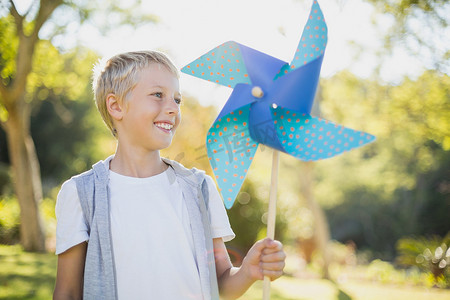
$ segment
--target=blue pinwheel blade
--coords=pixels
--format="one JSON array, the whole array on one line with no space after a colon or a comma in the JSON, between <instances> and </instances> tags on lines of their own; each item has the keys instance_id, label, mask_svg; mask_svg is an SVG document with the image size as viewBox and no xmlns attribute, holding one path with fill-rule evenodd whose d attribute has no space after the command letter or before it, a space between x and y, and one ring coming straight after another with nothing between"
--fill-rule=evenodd
<instances>
[{"instance_id":1,"label":"blue pinwheel blade","mask_svg":"<svg viewBox=\"0 0 450 300\"><path fill-rule=\"evenodd\" d=\"M242 185L257 149L258 144L250 137L248 120L250 105L246 105L216 120L208 132L206 146L210 164L213 170L221 194L225 205L227 209L231 208Z\"/></svg>"},{"instance_id":2,"label":"blue pinwheel blade","mask_svg":"<svg viewBox=\"0 0 450 300\"><path fill-rule=\"evenodd\" d=\"M237 84L234 89L228 100L225 104L218 116L216 120L224 116L229 114L234 111L255 101L254 97L251 94L251 85L245 84Z\"/></svg>"},{"instance_id":3,"label":"blue pinwheel blade","mask_svg":"<svg viewBox=\"0 0 450 300\"><path fill-rule=\"evenodd\" d=\"M364 145L374 141L375 137L367 133L355 130L336 124L324 119L314 117L283 108L282 107L272 108L273 117L277 133L284 148L285 152L299 159L306 161L314 161L329 158L350 150Z\"/></svg>"},{"instance_id":4,"label":"blue pinwheel blade","mask_svg":"<svg viewBox=\"0 0 450 300\"><path fill-rule=\"evenodd\" d=\"M278 135L276 133L275 125L273 119L273 115L271 111L270 106L266 101L259 101L252 103L250 108L249 119L249 125L250 123L249 131L252 139L260 143L280 151L284 151L284 147L280 143Z\"/></svg>"},{"instance_id":5,"label":"blue pinwheel blade","mask_svg":"<svg viewBox=\"0 0 450 300\"><path fill-rule=\"evenodd\" d=\"M288 63L261 52L249 47L240 44L240 48L250 77L251 83L256 86L266 87L272 84L274 78L279 72L282 67L288 65Z\"/></svg>"},{"instance_id":6,"label":"blue pinwheel blade","mask_svg":"<svg viewBox=\"0 0 450 300\"><path fill-rule=\"evenodd\" d=\"M303 113L309 114L312 108L319 80L321 66L323 55L317 59L309 63L304 66L276 79L270 88L267 94L272 102L280 106Z\"/></svg>"}]
</instances>

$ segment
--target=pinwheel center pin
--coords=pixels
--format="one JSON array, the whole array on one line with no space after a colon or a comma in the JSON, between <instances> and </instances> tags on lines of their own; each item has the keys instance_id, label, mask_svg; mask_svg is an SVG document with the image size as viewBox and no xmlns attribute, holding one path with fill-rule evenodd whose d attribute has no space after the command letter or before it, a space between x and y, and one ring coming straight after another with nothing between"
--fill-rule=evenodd
<instances>
[{"instance_id":1,"label":"pinwheel center pin","mask_svg":"<svg viewBox=\"0 0 450 300\"><path fill-rule=\"evenodd\" d=\"M252 95L256 98L262 98L264 95L264 93L260 86L256 86L254 87L253 87L251 91Z\"/></svg>"}]
</instances>

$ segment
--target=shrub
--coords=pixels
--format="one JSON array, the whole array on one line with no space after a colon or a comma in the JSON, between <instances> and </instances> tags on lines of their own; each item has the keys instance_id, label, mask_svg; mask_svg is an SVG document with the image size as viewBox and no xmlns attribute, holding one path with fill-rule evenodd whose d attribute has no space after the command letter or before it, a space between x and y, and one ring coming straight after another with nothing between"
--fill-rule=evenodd
<instances>
[{"instance_id":1,"label":"shrub","mask_svg":"<svg viewBox=\"0 0 450 300\"><path fill-rule=\"evenodd\" d=\"M399 254L397 258L398 263L405 266L417 266L425 272L430 274L435 286L446 288L450 287L450 233L449 233L443 238L435 236L431 238L422 237L416 238L404 238L399 240L397 244L397 250Z\"/></svg>"},{"instance_id":2,"label":"shrub","mask_svg":"<svg viewBox=\"0 0 450 300\"><path fill-rule=\"evenodd\" d=\"M19 240L19 221L20 209L16 198L12 197L5 197L0 199L0 244L16 244Z\"/></svg>"},{"instance_id":3,"label":"shrub","mask_svg":"<svg viewBox=\"0 0 450 300\"><path fill-rule=\"evenodd\" d=\"M388 283L392 282L395 276L396 271L394 267L388 262L380 260L381 259L377 259L372 261L369 265L367 270L367 274L369 278L384 283Z\"/></svg>"},{"instance_id":4,"label":"shrub","mask_svg":"<svg viewBox=\"0 0 450 300\"><path fill-rule=\"evenodd\" d=\"M6 244L10 245L18 243L20 240L20 208L16 196L0 196L0 244ZM48 239L55 235L56 227L56 219L54 210L55 204L55 200L50 198L44 198L39 207L47 235Z\"/></svg>"}]
</instances>

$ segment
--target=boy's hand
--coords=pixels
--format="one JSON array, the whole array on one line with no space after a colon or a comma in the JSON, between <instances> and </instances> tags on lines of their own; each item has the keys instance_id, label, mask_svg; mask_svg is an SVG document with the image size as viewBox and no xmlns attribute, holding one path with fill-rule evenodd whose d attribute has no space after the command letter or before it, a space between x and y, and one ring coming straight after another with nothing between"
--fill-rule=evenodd
<instances>
[{"instance_id":1,"label":"boy's hand","mask_svg":"<svg viewBox=\"0 0 450 300\"><path fill-rule=\"evenodd\" d=\"M286 255L283 249L283 245L278 241L267 238L256 242L248 252L242 263L241 269L245 270L249 277L254 280L263 280L264 276L268 276L272 281L280 277L283 273Z\"/></svg>"}]
</instances>

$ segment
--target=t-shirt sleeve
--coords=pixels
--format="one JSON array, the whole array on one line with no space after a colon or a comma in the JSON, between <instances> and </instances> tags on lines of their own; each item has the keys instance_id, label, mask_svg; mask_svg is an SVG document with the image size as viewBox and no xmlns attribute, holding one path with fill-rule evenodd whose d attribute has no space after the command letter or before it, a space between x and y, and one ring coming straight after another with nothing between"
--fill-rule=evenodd
<instances>
[{"instance_id":1,"label":"t-shirt sleeve","mask_svg":"<svg viewBox=\"0 0 450 300\"><path fill-rule=\"evenodd\" d=\"M235 235L230 225L227 213L225 207L218 191L213 180L210 176L206 176L206 180L208 185L209 199L208 207L210 215L211 226L212 230L212 238L222 238L226 242L232 240L235 236Z\"/></svg>"},{"instance_id":2,"label":"t-shirt sleeve","mask_svg":"<svg viewBox=\"0 0 450 300\"><path fill-rule=\"evenodd\" d=\"M56 233L56 249L55 253L58 255L64 252L70 248L83 242L89 240L88 228L86 223L84 217L78 195L75 181L72 179L64 182L59 193L58 194L55 208L55 212L57 220Z\"/></svg>"}]
</instances>

